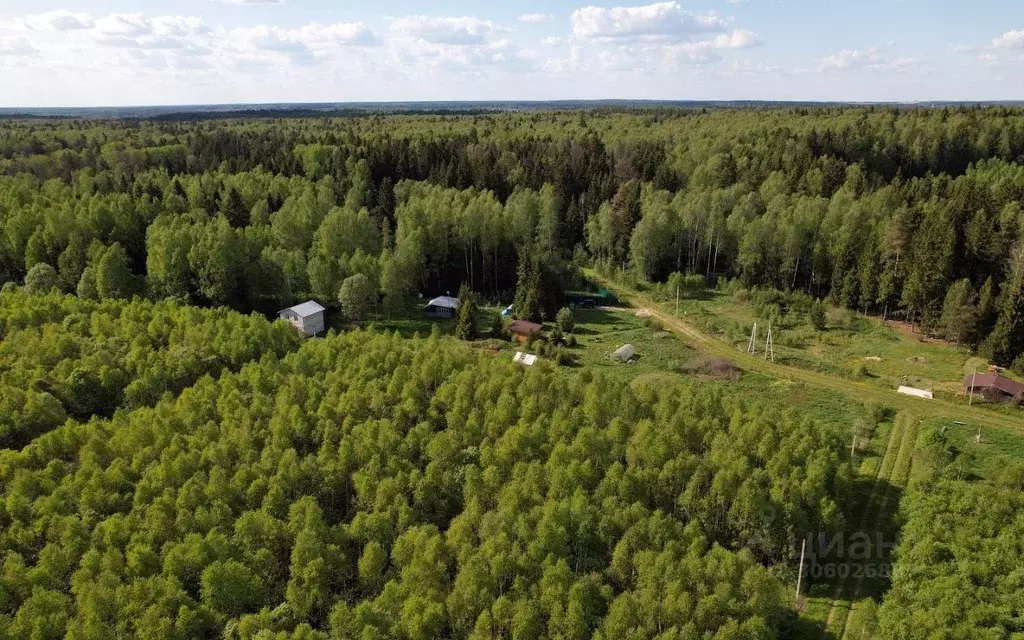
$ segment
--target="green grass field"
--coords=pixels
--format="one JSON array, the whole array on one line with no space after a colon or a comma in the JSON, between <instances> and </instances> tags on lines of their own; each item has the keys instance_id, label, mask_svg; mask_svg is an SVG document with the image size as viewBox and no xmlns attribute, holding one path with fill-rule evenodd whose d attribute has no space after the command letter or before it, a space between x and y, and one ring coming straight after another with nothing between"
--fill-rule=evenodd
<instances>
[{"instance_id":1,"label":"green grass field","mask_svg":"<svg viewBox=\"0 0 1024 640\"><path fill-rule=\"evenodd\" d=\"M883 322L880 318L856 314L844 309L830 309L826 330L815 330L802 314L791 313L777 317L773 330L774 349L777 362L838 376L867 380L887 389L905 385L926 389L945 399L966 402L963 392L963 378L976 368L985 372L987 364L962 347L958 348L947 342L925 336L902 323ZM679 317L741 350L746 348L754 323L758 322L758 351L764 350L768 319L751 305L744 290L734 294L714 290L707 290L694 295L681 297L678 309ZM662 309L674 314L676 309L675 299L654 287L647 287L646 294L660 303Z\"/></svg>"}]
</instances>

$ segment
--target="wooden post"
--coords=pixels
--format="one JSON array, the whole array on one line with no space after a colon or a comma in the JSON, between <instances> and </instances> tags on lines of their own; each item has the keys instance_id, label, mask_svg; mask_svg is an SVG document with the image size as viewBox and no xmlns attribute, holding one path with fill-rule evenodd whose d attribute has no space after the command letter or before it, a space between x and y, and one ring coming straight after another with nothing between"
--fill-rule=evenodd
<instances>
[{"instance_id":1,"label":"wooden post","mask_svg":"<svg viewBox=\"0 0 1024 640\"><path fill-rule=\"evenodd\" d=\"M676 297L676 309L675 314L678 318L679 312L679 298L680 288L677 284Z\"/></svg>"},{"instance_id":2,"label":"wooden post","mask_svg":"<svg viewBox=\"0 0 1024 640\"><path fill-rule=\"evenodd\" d=\"M800 595L803 569L805 552L806 546L806 536L802 542L799 571L798 572L798 581L796 587L795 603L798 603Z\"/></svg>"},{"instance_id":3,"label":"wooden post","mask_svg":"<svg viewBox=\"0 0 1024 640\"><path fill-rule=\"evenodd\" d=\"M857 441L856 434L853 435L853 440L851 448L851 459L853 458L855 454L856 446Z\"/></svg>"},{"instance_id":4,"label":"wooden post","mask_svg":"<svg viewBox=\"0 0 1024 640\"><path fill-rule=\"evenodd\" d=\"M969 406L971 406L973 401L973 396L975 384L975 381L977 373L977 369L975 368L971 378L971 384L969 400Z\"/></svg>"}]
</instances>

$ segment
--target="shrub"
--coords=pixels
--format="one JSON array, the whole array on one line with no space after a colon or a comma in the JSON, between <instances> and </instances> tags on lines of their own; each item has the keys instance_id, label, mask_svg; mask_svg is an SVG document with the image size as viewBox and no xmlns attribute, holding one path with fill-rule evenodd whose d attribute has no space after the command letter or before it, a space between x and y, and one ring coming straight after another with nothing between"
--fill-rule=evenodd
<instances>
[{"instance_id":1,"label":"shrub","mask_svg":"<svg viewBox=\"0 0 1024 640\"><path fill-rule=\"evenodd\" d=\"M566 307L561 308L556 315L556 326L564 333L572 333L575 327L575 317L572 311Z\"/></svg>"},{"instance_id":2,"label":"shrub","mask_svg":"<svg viewBox=\"0 0 1024 640\"><path fill-rule=\"evenodd\" d=\"M1022 354L1016 358L1011 366L1011 370L1020 375L1024 375L1024 354Z\"/></svg>"},{"instance_id":3,"label":"shrub","mask_svg":"<svg viewBox=\"0 0 1024 640\"><path fill-rule=\"evenodd\" d=\"M825 304L820 300L816 300L811 307L808 314L809 320L812 326L819 331L824 331L827 327L827 316Z\"/></svg>"},{"instance_id":4,"label":"shrub","mask_svg":"<svg viewBox=\"0 0 1024 640\"><path fill-rule=\"evenodd\" d=\"M664 327L663 323L658 319L652 316L648 316L644 318L645 325L650 328L654 331L663 331Z\"/></svg>"},{"instance_id":5,"label":"shrub","mask_svg":"<svg viewBox=\"0 0 1024 640\"><path fill-rule=\"evenodd\" d=\"M665 294L670 297L675 297L677 290L681 296L691 295L701 292L707 288L707 282L703 276L696 274L685 275L679 272L673 272L664 285L663 290Z\"/></svg>"},{"instance_id":6,"label":"shrub","mask_svg":"<svg viewBox=\"0 0 1024 640\"><path fill-rule=\"evenodd\" d=\"M855 315L851 310L844 308L834 308L827 314L829 320L833 326L846 330L850 330L854 327L855 319Z\"/></svg>"},{"instance_id":7,"label":"shrub","mask_svg":"<svg viewBox=\"0 0 1024 640\"><path fill-rule=\"evenodd\" d=\"M566 336L565 342L568 347L572 348L576 347L578 343L575 335L571 333Z\"/></svg>"}]
</instances>

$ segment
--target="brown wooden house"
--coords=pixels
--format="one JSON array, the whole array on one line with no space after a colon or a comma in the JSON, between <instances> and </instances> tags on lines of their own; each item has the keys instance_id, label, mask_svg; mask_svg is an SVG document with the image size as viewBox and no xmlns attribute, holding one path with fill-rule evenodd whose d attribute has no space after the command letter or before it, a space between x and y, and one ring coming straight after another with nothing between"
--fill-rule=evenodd
<instances>
[{"instance_id":1,"label":"brown wooden house","mask_svg":"<svg viewBox=\"0 0 1024 640\"><path fill-rule=\"evenodd\" d=\"M515 320L509 325L508 330L518 342L525 343L532 338L540 337L543 329L542 325L524 320Z\"/></svg>"},{"instance_id":2,"label":"brown wooden house","mask_svg":"<svg viewBox=\"0 0 1024 640\"><path fill-rule=\"evenodd\" d=\"M986 373L984 374L973 374L966 377L964 381L964 392L970 394L973 386L973 394L991 401L1010 401L1024 404L1024 384L1001 376L997 373Z\"/></svg>"}]
</instances>

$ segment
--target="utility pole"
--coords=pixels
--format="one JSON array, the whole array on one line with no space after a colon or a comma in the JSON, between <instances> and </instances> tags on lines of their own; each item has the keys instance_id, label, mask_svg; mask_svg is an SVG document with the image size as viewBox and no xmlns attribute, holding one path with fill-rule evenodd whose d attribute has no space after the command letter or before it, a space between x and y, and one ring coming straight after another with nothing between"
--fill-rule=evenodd
<instances>
[{"instance_id":1,"label":"utility pole","mask_svg":"<svg viewBox=\"0 0 1024 640\"><path fill-rule=\"evenodd\" d=\"M798 581L796 587L795 603L799 603L800 594L803 571L804 560L806 545L806 536L802 542L799 571L798 572Z\"/></svg>"},{"instance_id":2,"label":"utility pole","mask_svg":"<svg viewBox=\"0 0 1024 640\"><path fill-rule=\"evenodd\" d=\"M679 300L680 288L677 284L676 293L676 309L675 314L678 318L679 314Z\"/></svg>"},{"instance_id":3,"label":"utility pole","mask_svg":"<svg viewBox=\"0 0 1024 640\"><path fill-rule=\"evenodd\" d=\"M772 362L774 363L774 355L773 340L771 328L771 324L769 323L767 336L766 341L764 360L768 360L770 356Z\"/></svg>"},{"instance_id":4,"label":"utility pole","mask_svg":"<svg viewBox=\"0 0 1024 640\"><path fill-rule=\"evenodd\" d=\"M969 401L969 406L971 406L973 401L973 396L975 384L975 381L977 373L977 369L975 368L971 378L971 383Z\"/></svg>"},{"instance_id":5,"label":"utility pole","mask_svg":"<svg viewBox=\"0 0 1024 640\"><path fill-rule=\"evenodd\" d=\"M747 353L752 354L756 354L756 345L757 325L756 321L753 326L751 336L748 345Z\"/></svg>"},{"instance_id":6,"label":"utility pole","mask_svg":"<svg viewBox=\"0 0 1024 640\"><path fill-rule=\"evenodd\" d=\"M851 459L854 457L856 448L857 441L857 437L854 433L851 449Z\"/></svg>"}]
</instances>

